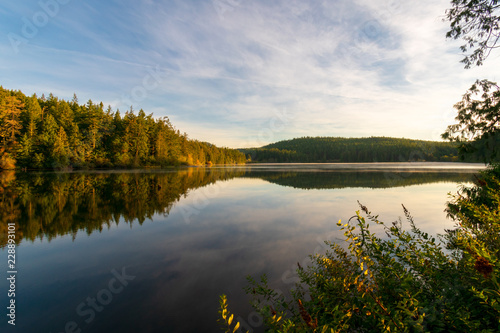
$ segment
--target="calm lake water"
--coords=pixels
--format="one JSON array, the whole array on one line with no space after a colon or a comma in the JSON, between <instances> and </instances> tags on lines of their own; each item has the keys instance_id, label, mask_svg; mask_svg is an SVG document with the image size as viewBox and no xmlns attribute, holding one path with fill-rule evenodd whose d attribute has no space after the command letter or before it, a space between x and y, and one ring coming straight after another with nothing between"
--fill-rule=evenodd
<instances>
[{"instance_id":1,"label":"calm lake water","mask_svg":"<svg viewBox=\"0 0 500 333\"><path fill-rule=\"evenodd\" d=\"M158 170L51 173L0 173L0 243L2 247L0 263L0 332L206 332L220 332L217 322L218 296L224 293L228 295L230 310L238 315L246 328L261 332L261 321L248 304L250 298L243 291L248 274L256 278L266 272L271 286L286 291L296 283L295 268L298 262L306 266L309 254L325 251L324 240L343 241L335 222L341 219L346 222L358 209L358 200L385 221L391 222L403 215L401 203L408 207L420 229L436 234L454 226L445 216L444 210L448 192L456 192L460 183L471 182L474 173L483 165L452 163L378 163L374 164L313 164L257 165L234 167L192 168L175 171ZM16 222L16 327L7 324L8 284L5 277L7 270L7 224Z\"/></svg>"}]
</instances>

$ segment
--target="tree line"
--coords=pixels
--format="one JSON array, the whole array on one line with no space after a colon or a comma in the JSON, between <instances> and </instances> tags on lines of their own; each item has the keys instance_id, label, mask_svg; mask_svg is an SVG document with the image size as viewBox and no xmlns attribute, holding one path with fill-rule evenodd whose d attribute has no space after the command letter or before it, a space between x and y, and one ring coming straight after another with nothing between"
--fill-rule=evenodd
<instances>
[{"instance_id":1,"label":"tree line","mask_svg":"<svg viewBox=\"0 0 500 333\"><path fill-rule=\"evenodd\" d=\"M290 140L282 141L267 145L261 148L241 149L240 151L246 154L247 158L255 162L295 162L299 163L324 162L397 162L420 161L446 161L451 162L460 160L457 143L449 142L427 141L385 137L353 138L331 137L303 137ZM464 161L480 161L479 154L465 156Z\"/></svg>"},{"instance_id":2,"label":"tree line","mask_svg":"<svg viewBox=\"0 0 500 333\"><path fill-rule=\"evenodd\" d=\"M210 143L189 139L187 135L174 128L168 117L156 118L151 114L147 115L142 109L136 112L131 108L122 115L119 110L114 111L109 105L106 109L102 102L94 103L91 99L85 104L79 104L76 94L70 102L51 95L46 98L43 94L40 98L35 94L29 97L20 91L7 90L0 86L0 169L11 169L16 167L33 169L48 168L140 167L149 166L232 164L245 163L245 156L237 150L217 147Z\"/></svg>"}]
</instances>

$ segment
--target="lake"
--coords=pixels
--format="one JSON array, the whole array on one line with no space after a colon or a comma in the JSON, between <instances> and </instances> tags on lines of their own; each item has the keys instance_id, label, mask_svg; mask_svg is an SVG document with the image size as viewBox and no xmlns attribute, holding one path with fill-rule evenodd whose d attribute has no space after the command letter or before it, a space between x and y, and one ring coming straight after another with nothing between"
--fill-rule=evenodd
<instances>
[{"instance_id":1,"label":"lake","mask_svg":"<svg viewBox=\"0 0 500 333\"><path fill-rule=\"evenodd\" d=\"M218 298L223 293L228 295L230 309L248 330L262 331L261 320L248 304L250 299L242 289L246 284L246 276L258 277L266 272L271 286L286 292L298 281L295 271L298 262L306 266L309 254L326 251L324 240L342 242L343 238L336 225L338 220L347 221L359 209L358 200L382 220L392 222L403 216L402 203L412 214L418 227L434 235L454 226L446 218L444 211L449 192L455 193L461 183L469 183L483 165L459 163L373 163L369 164L276 164L160 170L0 173L0 243L2 247L0 269L1 332L220 332L217 322ZM7 243L9 224L16 228L15 297L8 297L9 284L6 280L8 253ZM15 299L16 328L7 323L7 307L11 299Z\"/></svg>"}]
</instances>

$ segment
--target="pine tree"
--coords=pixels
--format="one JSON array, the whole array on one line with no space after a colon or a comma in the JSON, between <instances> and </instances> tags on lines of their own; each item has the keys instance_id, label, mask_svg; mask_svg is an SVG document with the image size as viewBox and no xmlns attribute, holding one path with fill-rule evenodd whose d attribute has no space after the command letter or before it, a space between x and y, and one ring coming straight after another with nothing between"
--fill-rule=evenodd
<instances>
[{"instance_id":1,"label":"pine tree","mask_svg":"<svg viewBox=\"0 0 500 333\"><path fill-rule=\"evenodd\" d=\"M52 152L53 162L55 167L65 167L69 165L69 146L67 136L64 129L61 125L56 137L53 145Z\"/></svg>"},{"instance_id":2,"label":"pine tree","mask_svg":"<svg viewBox=\"0 0 500 333\"><path fill-rule=\"evenodd\" d=\"M2 141L2 146L6 149L16 143L16 135L20 133L22 126L20 119L21 110L24 106L21 100L17 99L16 97L4 92L0 96L0 137Z\"/></svg>"}]
</instances>

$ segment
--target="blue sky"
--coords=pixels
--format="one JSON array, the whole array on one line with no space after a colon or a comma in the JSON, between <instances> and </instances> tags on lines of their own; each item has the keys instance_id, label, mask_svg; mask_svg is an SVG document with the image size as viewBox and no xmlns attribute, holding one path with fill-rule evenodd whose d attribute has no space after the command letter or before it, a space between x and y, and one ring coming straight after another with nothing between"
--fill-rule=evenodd
<instances>
[{"instance_id":1,"label":"blue sky","mask_svg":"<svg viewBox=\"0 0 500 333\"><path fill-rule=\"evenodd\" d=\"M388 136L430 140L436 140L455 117L453 106L476 78L499 79L493 63L498 62L498 53L492 55L485 66L466 70L459 62L462 58L458 48L460 42L445 40L446 22L442 22L449 0L359 0L299 1L223 0L191 1L127 0L123 1L25 0L21 1L3 1L0 5L0 83L4 88L21 90L27 94L51 93L69 101L75 92L82 104L91 99L124 112L132 105L135 110L143 109L157 117L168 116L176 128L194 138L233 148L259 146L280 140L306 136L340 136L351 137Z\"/></svg>"}]
</instances>

